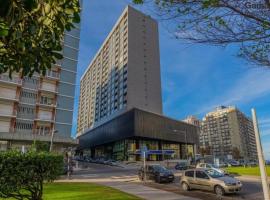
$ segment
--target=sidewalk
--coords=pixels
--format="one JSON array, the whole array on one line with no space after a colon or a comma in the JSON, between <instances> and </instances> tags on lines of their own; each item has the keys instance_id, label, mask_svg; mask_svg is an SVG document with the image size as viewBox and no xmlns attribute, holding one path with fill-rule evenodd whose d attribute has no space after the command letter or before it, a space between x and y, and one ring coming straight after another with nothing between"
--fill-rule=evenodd
<instances>
[{"instance_id":1,"label":"sidewalk","mask_svg":"<svg viewBox=\"0 0 270 200\"><path fill-rule=\"evenodd\" d=\"M198 200L200 199L185 196L173 193L174 192L169 192L149 187L139 184L128 182L122 182L117 181L109 182L97 181L97 182L90 179L72 179L70 180L59 180L56 182L90 182L97 183L110 187L114 188L119 190L139 197L146 200Z\"/></svg>"}]
</instances>

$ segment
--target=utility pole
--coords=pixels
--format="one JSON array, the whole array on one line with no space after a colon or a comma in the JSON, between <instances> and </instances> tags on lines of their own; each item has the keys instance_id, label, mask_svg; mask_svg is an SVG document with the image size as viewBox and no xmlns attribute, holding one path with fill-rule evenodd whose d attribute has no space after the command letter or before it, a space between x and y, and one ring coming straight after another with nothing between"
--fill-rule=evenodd
<instances>
[{"instance_id":1,"label":"utility pole","mask_svg":"<svg viewBox=\"0 0 270 200\"><path fill-rule=\"evenodd\" d=\"M260 171L262 183L264 196L264 200L270 200L269 189L267 177L266 171L265 162L263 154L262 146L261 143L259 130L257 118L255 109L253 107L252 112L253 123L254 127L255 135L257 150L259 162Z\"/></svg>"},{"instance_id":2,"label":"utility pole","mask_svg":"<svg viewBox=\"0 0 270 200\"><path fill-rule=\"evenodd\" d=\"M144 184L146 181L146 151L143 151L143 158L144 172Z\"/></svg>"}]
</instances>

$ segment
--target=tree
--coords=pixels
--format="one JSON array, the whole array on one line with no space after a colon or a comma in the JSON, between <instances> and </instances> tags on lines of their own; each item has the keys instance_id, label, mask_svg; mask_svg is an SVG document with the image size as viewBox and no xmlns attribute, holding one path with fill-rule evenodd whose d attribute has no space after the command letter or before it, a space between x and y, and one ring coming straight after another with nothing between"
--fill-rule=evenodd
<instances>
[{"instance_id":1,"label":"tree","mask_svg":"<svg viewBox=\"0 0 270 200\"><path fill-rule=\"evenodd\" d=\"M141 4L146 1L149 3L153 3L159 17L163 20L168 21L168 29L173 28L173 33L177 39L181 39L191 42L225 46L231 44L235 44L239 49L238 55L250 63L270 68L270 5L269 0L248 1L246 0L133 0L134 3Z\"/></svg>"},{"instance_id":2,"label":"tree","mask_svg":"<svg viewBox=\"0 0 270 200\"><path fill-rule=\"evenodd\" d=\"M38 140L34 142L33 147L34 148L35 148L37 152L49 152L50 150L50 144L49 142L39 141Z\"/></svg>"},{"instance_id":3,"label":"tree","mask_svg":"<svg viewBox=\"0 0 270 200\"><path fill-rule=\"evenodd\" d=\"M47 69L50 69L52 65L56 63L57 59L61 59L63 57L61 52L62 48L62 42L64 34L64 31L69 31L76 26L73 25L80 22L80 9L79 0L0 0L0 74L8 71L10 78L13 72L20 72L24 76L32 76L34 72L45 75Z\"/></svg>"},{"instance_id":4,"label":"tree","mask_svg":"<svg viewBox=\"0 0 270 200\"><path fill-rule=\"evenodd\" d=\"M50 182L56 179L63 171L63 156L50 153L43 152L39 153L34 151L30 151L24 154L20 152L16 151L11 151L7 152L0 152L0 198L9 198L21 200L27 199L30 200L42 200L43 190L43 185L44 181Z\"/></svg>"}]
</instances>

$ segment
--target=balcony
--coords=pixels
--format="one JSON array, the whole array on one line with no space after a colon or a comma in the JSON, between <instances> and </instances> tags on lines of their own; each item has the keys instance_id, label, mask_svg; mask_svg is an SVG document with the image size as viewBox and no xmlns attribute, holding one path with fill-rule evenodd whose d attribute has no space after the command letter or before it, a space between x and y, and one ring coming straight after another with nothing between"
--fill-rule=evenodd
<instances>
[{"instance_id":1,"label":"balcony","mask_svg":"<svg viewBox=\"0 0 270 200\"><path fill-rule=\"evenodd\" d=\"M46 76L45 77L50 79L59 80L60 79L60 75L59 72L49 70L46 72Z\"/></svg>"},{"instance_id":2,"label":"balcony","mask_svg":"<svg viewBox=\"0 0 270 200\"><path fill-rule=\"evenodd\" d=\"M39 86L39 90L52 93L58 93L58 90L56 85L50 85L40 84Z\"/></svg>"},{"instance_id":3,"label":"balcony","mask_svg":"<svg viewBox=\"0 0 270 200\"><path fill-rule=\"evenodd\" d=\"M52 112L48 111L39 111L39 112L36 117L35 121L39 121L53 123L54 121L53 117Z\"/></svg>"},{"instance_id":4,"label":"balcony","mask_svg":"<svg viewBox=\"0 0 270 200\"><path fill-rule=\"evenodd\" d=\"M56 101L55 100L49 101L40 100L40 101L35 104L39 106L50 107L54 107L52 108L56 107Z\"/></svg>"},{"instance_id":5,"label":"balcony","mask_svg":"<svg viewBox=\"0 0 270 200\"><path fill-rule=\"evenodd\" d=\"M0 92L0 100L5 100L17 102L19 101L19 97L16 95L11 94L7 93L1 94Z\"/></svg>"},{"instance_id":6,"label":"balcony","mask_svg":"<svg viewBox=\"0 0 270 200\"><path fill-rule=\"evenodd\" d=\"M17 111L15 110L11 110L14 108L10 109L1 109L0 112L0 116L2 117L15 118L17 115Z\"/></svg>"},{"instance_id":7,"label":"balcony","mask_svg":"<svg viewBox=\"0 0 270 200\"><path fill-rule=\"evenodd\" d=\"M13 77L11 80L8 75L4 74L1 74L0 77L0 82L9 83L17 85L21 85L20 86L22 85L22 80L21 79L17 77Z\"/></svg>"}]
</instances>

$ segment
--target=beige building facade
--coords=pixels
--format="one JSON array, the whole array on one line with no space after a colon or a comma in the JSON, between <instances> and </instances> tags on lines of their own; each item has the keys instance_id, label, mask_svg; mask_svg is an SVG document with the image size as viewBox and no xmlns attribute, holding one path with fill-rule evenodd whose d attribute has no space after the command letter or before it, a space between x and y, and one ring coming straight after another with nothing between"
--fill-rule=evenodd
<instances>
[{"instance_id":1,"label":"beige building facade","mask_svg":"<svg viewBox=\"0 0 270 200\"><path fill-rule=\"evenodd\" d=\"M213 155L222 159L237 159L241 158L247 160L257 160L257 153L256 146L254 129L252 124L252 120L239 110L235 107L227 107L221 106L214 111L209 113L203 118L201 126L200 141L200 146L204 148L209 147Z\"/></svg>"},{"instance_id":2,"label":"beige building facade","mask_svg":"<svg viewBox=\"0 0 270 200\"><path fill-rule=\"evenodd\" d=\"M80 96L77 129L77 136L79 136L88 130L101 124L124 112L133 108L137 108L158 114L162 114L161 84L160 75L159 41L158 38L158 25L155 20L129 6L124 11L103 43L101 47L92 60L81 79L80 86Z\"/></svg>"},{"instance_id":3,"label":"beige building facade","mask_svg":"<svg viewBox=\"0 0 270 200\"><path fill-rule=\"evenodd\" d=\"M77 69L77 61L79 46L80 28L78 27L70 31L65 33L63 43L63 59L52 65L51 69L47 71L46 75L42 76L36 73L31 78L27 77L21 78L21 74L12 74L12 79L9 78L8 74L0 74L0 150L4 150L11 148L21 149L23 146L27 148L31 146L35 140L50 142L52 134L54 133L54 142L58 144L59 148L75 143L75 140L71 138L71 134L75 85Z\"/></svg>"}]
</instances>

